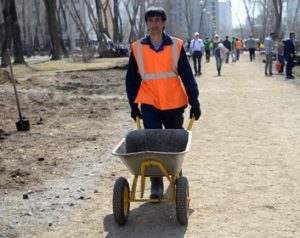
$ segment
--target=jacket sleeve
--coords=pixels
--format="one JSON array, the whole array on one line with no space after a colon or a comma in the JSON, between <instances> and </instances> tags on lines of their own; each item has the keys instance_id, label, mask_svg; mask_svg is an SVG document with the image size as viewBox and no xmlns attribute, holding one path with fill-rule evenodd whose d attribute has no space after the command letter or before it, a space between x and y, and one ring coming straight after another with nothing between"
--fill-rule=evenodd
<instances>
[{"instance_id":1,"label":"jacket sleeve","mask_svg":"<svg viewBox=\"0 0 300 238\"><path fill-rule=\"evenodd\" d=\"M187 94L189 103L192 107L200 107L200 103L198 99L199 93L198 86L196 81L193 75L192 70L188 61L187 58L186 54L183 48L182 47L178 63L178 73L181 78Z\"/></svg>"},{"instance_id":2,"label":"jacket sleeve","mask_svg":"<svg viewBox=\"0 0 300 238\"><path fill-rule=\"evenodd\" d=\"M290 59L291 57L292 49L291 42L292 41L288 40L285 42L284 51L284 56L286 59Z\"/></svg>"},{"instance_id":3,"label":"jacket sleeve","mask_svg":"<svg viewBox=\"0 0 300 238\"><path fill-rule=\"evenodd\" d=\"M134 107L134 102L138 92L142 80L140 75L138 72L138 68L137 63L132 52L131 52L130 56L125 80L126 82L126 90L129 103L132 109L133 105Z\"/></svg>"}]
</instances>

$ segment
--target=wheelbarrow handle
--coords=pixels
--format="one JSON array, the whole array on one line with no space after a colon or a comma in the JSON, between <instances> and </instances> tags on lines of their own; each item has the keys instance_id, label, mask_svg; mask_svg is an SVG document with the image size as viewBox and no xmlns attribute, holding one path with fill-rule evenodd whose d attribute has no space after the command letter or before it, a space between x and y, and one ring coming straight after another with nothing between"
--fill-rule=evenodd
<instances>
[{"instance_id":1,"label":"wheelbarrow handle","mask_svg":"<svg viewBox=\"0 0 300 238\"><path fill-rule=\"evenodd\" d=\"M193 116L190 120L188 126L187 125L187 130L189 130L189 132L192 128L193 124L195 121L195 117Z\"/></svg>"},{"instance_id":2,"label":"wheelbarrow handle","mask_svg":"<svg viewBox=\"0 0 300 238\"><path fill-rule=\"evenodd\" d=\"M135 119L137 129L141 129L142 128L141 125L141 121L139 116L136 116L136 121ZM191 130L194 122L195 122L195 117L193 116L190 120L188 125L187 130Z\"/></svg>"},{"instance_id":3,"label":"wheelbarrow handle","mask_svg":"<svg viewBox=\"0 0 300 238\"><path fill-rule=\"evenodd\" d=\"M141 121L139 116L136 116L136 121L135 119L137 129L141 129Z\"/></svg>"}]
</instances>

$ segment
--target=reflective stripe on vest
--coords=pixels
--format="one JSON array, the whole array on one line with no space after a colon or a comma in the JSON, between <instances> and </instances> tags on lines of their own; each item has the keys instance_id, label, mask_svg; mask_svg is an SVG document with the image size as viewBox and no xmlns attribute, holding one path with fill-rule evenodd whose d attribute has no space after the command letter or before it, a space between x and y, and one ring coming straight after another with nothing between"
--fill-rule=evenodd
<instances>
[{"instance_id":1,"label":"reflective stripe on vest","mask_svg":"<svg viewBox=\"0 0 300 238\"><path fill-rule=\"evenodd\" d=\"M141 40L138 40L137 43L137 62L140 72L141 76L143 80L155 79L166 78L170 78L178 75L177 71L178 53L177 39L172 37L171 38L173 41L172 47L173 59L173 71L161 73L157 73L147 74L145 72L143 58L142 45Z\"/></svg>"}]
</instances>

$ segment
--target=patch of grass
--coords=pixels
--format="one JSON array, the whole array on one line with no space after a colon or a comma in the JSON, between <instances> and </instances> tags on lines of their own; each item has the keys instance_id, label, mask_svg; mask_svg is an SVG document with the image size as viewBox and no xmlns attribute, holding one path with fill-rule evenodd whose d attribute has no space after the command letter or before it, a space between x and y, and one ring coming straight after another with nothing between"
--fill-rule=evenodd
<instances>
[{"instance_id":1,"label":"patch of grass","mask_svg":"<svg viewBox=\"0 0 300 238\"><path fill-rule=\"evenodd\" d=\"M54 75L57 73L72 71L98 70L112 68L124 65L128 62L128 58L103 58L99 59L94 59L88 63L78 62L74 62L70 59L64 59L56 61L50 61L52 60L47 61L39 62L32 63L32 62L27 65L13 65L13 70L15 75L18 76L23 75L21 76L30 75ZM9 68L6 69L9 70Z\"/></svg>"}]
</instances>

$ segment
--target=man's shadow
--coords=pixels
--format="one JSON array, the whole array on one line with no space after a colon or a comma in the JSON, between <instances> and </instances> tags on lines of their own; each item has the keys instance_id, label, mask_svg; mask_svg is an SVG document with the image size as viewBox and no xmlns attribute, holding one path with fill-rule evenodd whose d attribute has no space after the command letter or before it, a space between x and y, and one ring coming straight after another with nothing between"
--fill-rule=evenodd
<instances>
[{"instance_id":1,"label":"man's shadow","mask_svg":"<svg viewBox=\"0 0 300 238\"><path fill-rule=\"evenodd\" d=\"M179 238L184 237L185 233L187 229L187 225L182 225L178 224L176 214L176 207L175 202L169 202L165 203L158 203L154 204L148 203L137 203L141 205L134 209L130 210L128 220L126 224L122 226L120 226L114 221L113 214L107 215L104 219L104 229L106 233L106 238L125 237L141 237L145 238L149 237L174 237ZM189 208L189 216L195 211ZM169 196L169 187L166 192L165 196ZM132 203L129 205L133 205Z\"/></svg>"}]
</instances>

